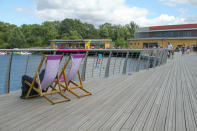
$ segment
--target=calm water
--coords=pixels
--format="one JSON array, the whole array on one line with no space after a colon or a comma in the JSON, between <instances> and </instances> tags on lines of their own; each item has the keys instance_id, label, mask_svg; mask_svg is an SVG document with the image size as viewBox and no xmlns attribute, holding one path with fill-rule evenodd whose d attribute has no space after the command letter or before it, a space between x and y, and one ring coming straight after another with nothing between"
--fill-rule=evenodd
<instances>
[{"instance_id":1,"label":"calm water","mask_svg":"<svg viewBox=\"0 0 197 131\"><path fill-rule=\"evenodd\" d=\"M13 55L11 70L10 87L10 89L11 91L20 90L21 84L21 79L24 74L28 75L32 77L35 75L35 72L38 67L39 64L42 56L40 55L32 55L28 56L18 55ZM105 75L105 71L108 58L106 57L103 58L99 69L97 68L96 67L97 61L97 57L88 57L86 69L86 80L93 79L100 77L104 77ZM9 57L9 55L4 55L6 56L0 56L0 93L3 93L4 91L5 84L7 80L6 76L7 72L8 63ZM109 74L110 76L120 74L122 74L122 71L125 58L119 58L115 57L114 59L112 56L110 65ZM127 67L127 72L132 72L135 70L137 62L135 59L128 59ZM146 62L144 61L142 61L140 65L140 69L144 69L144 67ZM64 58L60 67L62 67L68 57L64 57ZM80 71L82 68L83 63L80 68Z\"/></svg>"}]
</instances>

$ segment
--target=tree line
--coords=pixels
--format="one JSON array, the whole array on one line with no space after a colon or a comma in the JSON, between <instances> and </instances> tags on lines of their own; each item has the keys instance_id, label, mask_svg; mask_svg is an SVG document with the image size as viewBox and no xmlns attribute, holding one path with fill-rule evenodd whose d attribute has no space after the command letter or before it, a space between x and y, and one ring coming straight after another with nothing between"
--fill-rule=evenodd
<instances>
[{"instance_id":1,"label":"tree line","mask_svg":"<svg viewBox=\"0 0 197 131\"><path fill-rule=\"evenodd\" d=\"M124 47L128 47L128 41L126 41L130 38L134 38L134 35L135 29L139 27L136 23L132 22L128 23L130 24L122 25L113 25L109 23L105 23L101 25L98 27L96 27L92 24L84 23L77 19L65 19L61 21L51 21L53 22L46 21L41 24L24 24L20 26L3 22L0 21L0 48L21 48L38 47L49 46L49 40L56 39L71 40L92 39L112 39L116 46Z\"/></svg>"}]
</instances>

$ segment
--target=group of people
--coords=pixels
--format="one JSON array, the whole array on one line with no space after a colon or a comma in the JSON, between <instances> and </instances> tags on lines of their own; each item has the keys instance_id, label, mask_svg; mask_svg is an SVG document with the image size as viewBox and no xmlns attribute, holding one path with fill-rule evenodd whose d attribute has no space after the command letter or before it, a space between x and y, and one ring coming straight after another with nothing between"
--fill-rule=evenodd
<instances>
[{"instance_id":1,"label":"group of people","mask_svg":"<svg viewBox=\"0 0 197 131\"><path fill-rule=\"evenodd\" d=\"M183 56L185 53L185 51L188 55L190 53L191 49L190 45L189 45L186 47L184 43L183 46L181 48L180 52Z\"/></svg>"},{"instance_id":2,"label":"group of people","mask_svg":"<svg viewBox=\"0 0 197 131\"><path fill-rule=\"evenodd\" d=\"M185 54L189 54L191 51L191 46L190 45L186 46L184 43L181 48L179 50L180 54L184 55ZM173 58L174 50L173 52L173 47L171 43L168 43L169 54L169 58L171 55Z\"/></svg>"}]
</instances>

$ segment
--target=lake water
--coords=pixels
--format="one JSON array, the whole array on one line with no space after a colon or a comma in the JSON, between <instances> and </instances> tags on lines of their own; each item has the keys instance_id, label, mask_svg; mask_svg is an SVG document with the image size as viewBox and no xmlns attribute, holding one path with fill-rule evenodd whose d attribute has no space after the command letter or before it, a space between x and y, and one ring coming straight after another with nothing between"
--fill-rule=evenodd
<instances>
[{"instance_id":1,"label":"lake water","mask_svg":"<svg viewBox=\"0 0 197 131\"><path fill-rule=\"evenodd\" d=\"M32 77L33 77L42 57L41 55L31 55L27 56L23 55L13 55L11 70L10 85L10 91L20 90L21 86L21 79L24 74L28 75ZM105 77L105 71L108 58L109 57L103 57L100 66L100 68L97 68L97 57L88 57L87 62L86 69L86 73L85 75L87 80L95 79L101 77ZM7 82L7 78L6 78L8 63L9 59L9 55L4 55L6 56L0 56L0 93L4 92L5 83ZM118 74L122 74L124 62L125 58L119 57L112 57L111 59L109 72L109 76L118 75ZM127 72L133 72L136 68L137 63L137 59L128 59L127 66ZM140 69L144 69L146 61L141 61L140 65ZM64 57L61 63L60 69L64 64L68 57ZM81 71L83 66L83 61L82 64L80 68Z\"/></svg>"}]
</instances>

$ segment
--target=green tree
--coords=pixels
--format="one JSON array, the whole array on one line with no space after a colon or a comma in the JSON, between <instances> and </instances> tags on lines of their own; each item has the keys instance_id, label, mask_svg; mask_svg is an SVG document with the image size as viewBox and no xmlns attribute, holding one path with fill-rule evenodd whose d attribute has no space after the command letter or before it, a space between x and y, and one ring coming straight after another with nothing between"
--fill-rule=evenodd
<instances>
[{"instance_id":1,"label":"green tree","mask_svg":"<svg viewBox=\"0 0 197 131\"><path fill-rule=\"evenodd\" d=\"M10 30L11 30L17 26L15 25L13 25L8 23L0 22L0 48L8 48L8 44L9 46L8 41L10 34Z\"/></svg>"},{"instance_id":2,"label":"green tree","mask_svg":"<svg viewBox=\"0 0 197 131\"><path fill-rule=\"evenodd\" d=\"M99 30L100 39L101 38L105 39L109 38L109 32L107 28L105 27L102 28L102 26Z\"/></svg>"},{"instance_id":3,"label":"green tree","mask_svg":"<svg viewBox=\"0 0 197 131\"><path fill-rule=\"evenodd\" d=\"M139 28L139 27L135 22L131 21L130 23L125 26L128 28L128 29L130 33L132 39L133 38L135 37L135 30Z\"/></svg>"},{"instance_id":4,"label":"green tree","mask_svg":"<svg viewBox=\"0 0 197 131\"><path fill-rule=\"evenodd\" d=\"M56 39L74 40L83 39L100 39L98 38L108 39L108 38L115 42L117 46L127 47L128 39L134 37L134 33L138 26L136 23L132 22L128 23L130 24L122 25L113 25L110 23L105 23L96 28L93 24L83 23L79 20L75 19L65 19L62 21L51 21L53 22L46 21L40 25L41 24L28 24L30 25L25 24L20 27L16 27L18 26L12 24L6 23L0 21L0 48L12 48L16 47L18 48L27 47L44 46L48 46L49 44L49 40Z\"/></svg>"},{"instance_id":5,"label":"green tree","mask_svg":"<svg viewBox=\"0 0 197 131\"><path fill-rule=\"evenodd\" d=\"M26 42L25 39L25 38L21 30L19 30L21 29L17 27L15 28L10 32L10 36L8 40L9 46L8 44L8 48L20 48L25 47Z\"/></svg>"},{"instance_id":6,"label":"green tree","mask_svg":"<svg viewBox=\"0 0 197 131\"><path fill-rule=\"evenodd\" d=\"M93 39L99 38L98 30L93 26L95 25L85 23L84 26L82 33L83 32L82 38L83 36L83 39L91 39L95 38Z\"/></svg>"},{"instance_id":7,"label":"green tree","mask_svg":"<svg viewBox=\"0 0 197 131\"><path fill-rule=\"evenodd\" d=\"M53 22L44 22L43 25L42 29L43 28L44 37L43 35L44 43L49 44L49 40L56 39L58 36L58 30L54 24Z\"/></svg>"},{"instance_id":8,"label":"green tree","mask_svg":"<svg viewBox=\"0 0 197 131\"><path fill-rule=\"evenodd\" d=\"M83 39L81 35L76 31L70 31L69 34L69 39L72 40L79 40Z\"/></svg>"},{"instance_id":9,"label":"green tree","mask_svg":"<svg viewBox=\"0 0 197 131\"><path fill-rule=\"evenodd\" d=\"M84 25L80 20L74 19L75 20L71 19L63 19L65 20L61 21L60 26L60 35L65 34L63 33L69 34L71 30L72 31L75 31L82 36L84 35Z\"/></svg>"},{"instance_id":10,"label":"green tree","mask_svg":"<svg viewBox=\"0 0 197 131\"><path fill-rule=\"evenodd\" d=\"M108 34L108 38L112 38L113 36L113 27L111 23L105 23L101 25L100 24L100 28L107 28Z\"/></svg>"},{"instance_id":11,"label":"green tree","mask_svg":"<svg viewBox=\"0 0 197 131\"><path fill-rule=\"evenodd\" d=\"M128 48L128 43L125 39L124 41L124 38L118 38L115 42L115 46L119 47L118 46L125 48Z\"/></svg>"},{"instance_id":12,"label":"green tree","mask_svg":"<svg viewBox=\"0 0 197 131\"><path fill-rule=\"evenodd\" d=\"M69 39L69 35L65 33L63 35L62 33L61 39L64 40L68 40Z\"/></svg>"}]
</instances>

